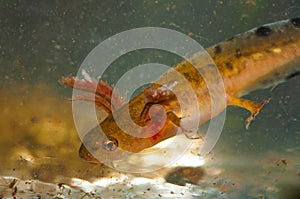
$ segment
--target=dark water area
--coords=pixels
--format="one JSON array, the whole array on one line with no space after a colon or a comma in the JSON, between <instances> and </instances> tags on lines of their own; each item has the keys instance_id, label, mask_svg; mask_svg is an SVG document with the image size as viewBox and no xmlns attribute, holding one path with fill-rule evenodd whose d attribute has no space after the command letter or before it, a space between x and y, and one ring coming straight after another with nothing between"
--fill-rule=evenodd
<instances>
[{"instance_id":1,"label":"dark water area","mask_svg":"<svg viewBox=\"0 0 300 199\"><path fill-rule=\"evenodd\" d=\"M190 36L205 48L260 25L300 16L300 2L296 0L282 0L194 1L177 0L171 1L96 1L90 0L78 1L9 1L2 0L0 4L0 128L1 132L0 145L0 198L5 197L9 198L14 196L29 198L40 196L52 198L58 193L66 197L85 198L161 198L166 197L181 198L278 198L295 199L300 197L300 133L299 76L273 88L256 91L244 97L259 102L267 98L272 99L262 110L248 130L245 129L245 120L249 113L245 110L235 107L228 107L226 122L220 138L208 160L201 169L205 176L193 186L178 186L161 181L169 170L137 175L123 173L102 165L90 164L79 158L78 152L81 142L77 134L72 115L72 90L59 83L61 77L76 75L81 64L90 51L107 38L120 32L139 27L160 27L172 29ZM152 50L139 50L125 55L114 62L103 78L110 83L115 83L122 74L139 64L154 62L174 65L182 59L165 52ZM104 180L115 179L114 183L110 181L110 188ZM204 196L199 193L199 187L208 194ZM143 183L135 184L139 177L144 179ZM24 182L30 182L32 186L30 190ZM16 179L16 185L11 183ZM93 184L97 180L100 184Z\"/></svg>"}]
</instances>

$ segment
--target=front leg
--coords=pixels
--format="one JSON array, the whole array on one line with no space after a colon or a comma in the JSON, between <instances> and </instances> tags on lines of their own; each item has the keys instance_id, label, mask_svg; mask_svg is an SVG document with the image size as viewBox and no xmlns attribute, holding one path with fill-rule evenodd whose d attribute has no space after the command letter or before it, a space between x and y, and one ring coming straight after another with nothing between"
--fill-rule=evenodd
<instances>
[{"instance_id":1,"label":"front leg","mask_svg":"<svg viewBox=\"0 0 300 199\"><path fill-rule=\"evenodd\" d=\"M188 130L182 127L181 121L182 117L178 117L174 112L170 111L171 112L167 112L167 119L169 119L171 121L177 126L181 129L182 133L184 133L185 136L189 139L198 139L202 138L202 137L198 131L196 133L192 130Z\"/></svg>"},{"instance_id":2,"label":"front leg","mask_svg":"<svg viewBox=\"0 0 300 199\"><path fill-rule=\"evenodd\" d=\"M156 88L149 88L144 90L144 97L145 105L140 115L140 118L146 120L150 107L155 104L161 104L169 100L173 100L177 97L175 95L171 90L173 87L177 85L177 81L175 81L171 83L168 83L160 87Z\"/></svg>"},{"instance_id":3,"label":"front leg","mask_svg":"<svg viewBox=\"0 0 300 199\"><path fill-rule=\"evenodd\" d=\"M149 110L152 105L158 104L162 105L167 102L171 100L176 100L176 96L175 95L171 90L173 88L178 84L175 80L174 82L168 83L160 87L156 88L149 88L144 90L145 99L145 103L146 103L141 113L140 118L146 120L150 120L149 115ZM192 139L197 139L201 137L197 134L196 135L192 132L187 130L182 127L181 122L182 117L177 116L173 111L167 111L167 119L171 121L173 123L180 128L187 138Z\"/></svg>"}]
</instances>

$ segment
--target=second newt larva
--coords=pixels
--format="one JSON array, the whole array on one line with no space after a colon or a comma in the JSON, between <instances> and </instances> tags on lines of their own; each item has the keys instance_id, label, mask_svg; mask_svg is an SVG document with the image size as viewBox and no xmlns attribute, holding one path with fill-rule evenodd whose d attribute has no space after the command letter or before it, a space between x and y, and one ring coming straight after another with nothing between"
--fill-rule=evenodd
<instances>
[{"instance_id":1,"label":"second newt larva","mask_svg":"<svg viewBox=\"0 0 300 199\"><path fill-rule=\"evenodd\" d=\"M208 48L206 50L215 62L224 83L226 94L226 104L218 109L219 113L229 105L239 106L250 111L252 115L246 120L247 127L252 119L256 116L267 100L260 103L241 98L244 95L257 89L264 88L275 85L300 74L300 17L265 25L251 30ZM159 104L164 106L168 113L172 113L167 118L160 131L154 135L149 137L138 137L128 134L120 129L111 113L112 109L110 104L111 92L111 87L102 81L98 82L92 82L84 80L79 80L73 77L66 77L61 80L63 84L79 89L90 91L96 90L95 97L95 102L98 107L103 108L109 113L108 117L88 133L83 140L85 144L81 146L79 153L81 157L88 161L94 162L98 162L97 158L103 162L109 162L122 159L128 152L137 153L175 135L180 125L175 121L180 121L182 116L176 98L168 89L162 89L161 85L171 84L178 92L182 92L186 89L181 82L177 80L174 72L168 71L159 78L157 82L148 88L129 102L129 112L132 120L139 126L144 126L148 124L150 120L145 119L150 105L155 104ZM183 75L195 91L197 96L197 100L201 107L200 125L216 115L211 115L210 109L211 103L207 88L203 79L196 68L207 67L205 60L201 60L198 55L194 55L191 59L195 67L185 60L173 67L178 72ZM113 107L118 118L122 120L122 115L128 112L127 107ZM105 135L100 133L100 126ZM188 110L193 112L193 106ZM74 84L76 80L78 83Z\"/></svg>"}]
</instances>

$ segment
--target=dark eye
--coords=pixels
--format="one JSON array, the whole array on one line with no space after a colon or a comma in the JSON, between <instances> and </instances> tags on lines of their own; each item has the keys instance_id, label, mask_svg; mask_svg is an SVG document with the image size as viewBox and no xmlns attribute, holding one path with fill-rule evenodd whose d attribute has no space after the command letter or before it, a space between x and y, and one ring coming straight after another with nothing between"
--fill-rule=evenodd
<instances>
[{"instance_id":1,"label":"dark eye","mask_svg":"<svg viewBox=\"0 0 300 199\"><path fill-rule=\"evenodd\" d=\"M107 151L115 151L118 147L118 141L113 137L109 137L111 136L107 137L103 140L102 145L103 149Z\"/></svg>"}]
</instances>

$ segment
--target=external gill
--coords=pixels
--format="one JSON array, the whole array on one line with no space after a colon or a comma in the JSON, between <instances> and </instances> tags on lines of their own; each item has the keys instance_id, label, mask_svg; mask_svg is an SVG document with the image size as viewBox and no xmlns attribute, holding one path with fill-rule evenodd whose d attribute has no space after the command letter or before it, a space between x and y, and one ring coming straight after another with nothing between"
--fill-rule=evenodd
<instances>
[{"instance_id":1,"label":"external gill","mask_svg":"<svg viewBox=\"0 0 300 199\"><path fill-rule=\"evenodd\" d=\"M86 91L89 93L78 96L77 96L72 100L77 100L90 102L95 103L95 104L98 108L102 109L109 114L113 111L115 111L119 109L124 103L124 101L117 91L113 95L113 88L107 83L101 80L98 82L94 80L90 79L78 79L74 77L64 77L61 79L61 83L72 88ZM112 97L115 103L111 105Z\"/></svg>"}]
</instances>

